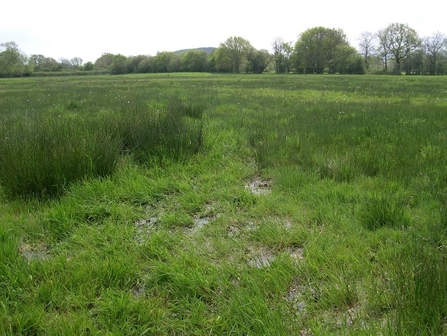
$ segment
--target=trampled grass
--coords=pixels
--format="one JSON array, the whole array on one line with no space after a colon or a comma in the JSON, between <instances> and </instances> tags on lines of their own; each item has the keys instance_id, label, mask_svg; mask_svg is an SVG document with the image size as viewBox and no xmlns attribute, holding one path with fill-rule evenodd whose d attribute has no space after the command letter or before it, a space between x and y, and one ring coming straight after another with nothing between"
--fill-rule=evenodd
<instances>
[{"instance_id":1,"label":"trampled grass","mask_svg":"<svg viewBox=\"0 0 447 336\"><path fill-rule=\"evenodd\" d=\"M343 334L424 335L447 334L447 245L446 195L447 101L446 80L441 77L218 75L148 75L0 80L0 113L1 123L0 167L0 335L112 334L121 335L308 335Z\"/></svg>"}]
</instances>

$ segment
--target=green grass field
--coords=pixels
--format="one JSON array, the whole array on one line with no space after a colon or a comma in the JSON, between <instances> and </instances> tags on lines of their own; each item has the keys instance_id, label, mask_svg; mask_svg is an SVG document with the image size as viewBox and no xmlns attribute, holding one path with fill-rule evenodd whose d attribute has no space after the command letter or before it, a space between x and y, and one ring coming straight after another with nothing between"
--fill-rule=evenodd
<instances>
[{"instance_id":1,"label":"green grass field","mask_svg":"<svg viewBox=\"0 0 447 336\"><path fill-rule=\"evenodd\" d=\"M150 75L42 78L0 80L0 335L447 335L447 77L431 77L167 74Z\"/></svg>"}]
</instances>

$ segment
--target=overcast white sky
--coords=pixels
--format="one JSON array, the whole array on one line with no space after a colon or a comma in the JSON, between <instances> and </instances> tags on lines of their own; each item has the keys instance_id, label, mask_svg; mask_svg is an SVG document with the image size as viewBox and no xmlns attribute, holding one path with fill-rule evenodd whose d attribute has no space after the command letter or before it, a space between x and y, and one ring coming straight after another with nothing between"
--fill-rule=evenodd
<instances>
[{"instance_id":1,"label":"overcast white sky","mask_svg":"<svg viewBox=\"0 0 447 336\"><path fill-rule=\"evenodd\" d=\"M307 29L319 26L343 29L353 47L358 47L357 37L364 31L375 32L394 22L407 24L418 32L421 37L431 35L438 31L447 34L446 8L437 1L431 0L421 3L416 3L387 0L364 1L332 0L309 1L289 0L225 0L221 1L189 0L161 0L157 1L143 0L109 1L79 0L70 2L51 0L1 0L0 5L0 43L14 41L26 55L41 54L54 59L80 57L85 62L94 61L104 53L120 53L126 56L142 54L154 55L159 51L173 51L181 49L203 47L216 47L230 36L240 36L248 40L255 48L271 50L272 41L277 37L295 43L301 33Z\"/></svg>"}]
</instances>

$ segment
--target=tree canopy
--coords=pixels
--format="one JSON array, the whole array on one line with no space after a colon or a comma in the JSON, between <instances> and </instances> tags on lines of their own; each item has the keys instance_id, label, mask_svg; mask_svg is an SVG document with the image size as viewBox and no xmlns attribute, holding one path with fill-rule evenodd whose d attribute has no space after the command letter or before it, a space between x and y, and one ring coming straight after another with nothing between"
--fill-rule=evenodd
<instances>
[{"instance_id":1,"label":"tree canopy","mask_svg":"<svg viewBox=\"0 0 447 336\"><path fill-rule=\"evenodd\" d=\"M384 29L380 30L378 34L380 41L380 45L385 57L392 56L396 64L396 71L400 73L401 67L401 62L411 54L421 43L416 31L405 24L397 23L392 23Z\"/></svg>"},{"instance_id":2,"label":"tree canopy","mask_svg":"<svg viewBox=\"0 0 447 336\"><path fill-rule=\"evenodd\" d=\"M4 43L0 43L0 77L21 76L26 72L30 71L26 66L26 62L27 58L25 54L20 50L15 42L6 42Z\"/></svg>"},{"instance_id":3,"label":"tree canopy","mask_svg":"<svg viewBox=\"0 0 447 336\"><path fill-rule=\"evenodd\" d=\"M216 60L216 64L218 68L224 69L228 71L230 68L232 72L239 73L247 61L250 53L253 52L254 48L249 41L241 37L236 36L228 38L225 42L220 44L217 55Z\"/></svg>"},{"instance_id":4,"label":"tree canopy","mask_svg":"<svg viewBox=\"0 0 447 336\"><path fill-rule=\"evenodd\" d=\"M349 45L345 33L340 29L332 29L321 27L316 27L307 30L301 34L295 45L294 56L294 61L295 67L299 72L321 74L325 72L330 73L365 73L361 62L358 61L359 55L357 51Z\"/></svg>"},{"instance_id":5,"label":"tree canopy","mask_svg":"<svg viewBox=\"0 0 447 336\"><path fill-rule=\"evenodd\" d=\"M84 71L115 74L161 72L213 72L254 73L273 72L277 73L336 74L362 74L366 72L382 72L414 74L447 74L447 38L443 33L437 32L431 36L419 37L416 31L406 24L393 23L375 32L363 31L358 40L358 49L351 46L343 30L319 26L308 29L300 34L296 42L286 42L279 36L272 41L272 54L267 50L258 50L245 38L238 36L229 37L216 48L183 49L175 52L161 51L154 55L125 56L121 54L104 53L96 61L84 63L80 57L54 59L40 54L34 54L28 57L21 51L15 42L0 43L0 77L10 77L27 76L37 73L41 75L57 72L75 74Z\"/></svg>"}]
</instances>

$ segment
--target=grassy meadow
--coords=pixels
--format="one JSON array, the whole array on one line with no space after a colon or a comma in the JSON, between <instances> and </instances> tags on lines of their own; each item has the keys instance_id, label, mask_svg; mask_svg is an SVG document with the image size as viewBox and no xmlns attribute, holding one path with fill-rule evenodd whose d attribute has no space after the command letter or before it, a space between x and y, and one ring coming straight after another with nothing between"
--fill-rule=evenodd
<instances>
[{"instance_id":1,"label":"grassy meadow","mask_svg":"<svg viewBox=\"0 0 447 336\"><path fill-rule=\"evenodd\" d=\"M447 335L447 77L166 74L143 75L10 79L0 80L0 335Z\"/></svg>"}]
</instances>

